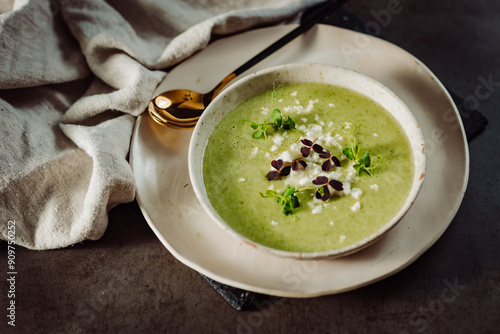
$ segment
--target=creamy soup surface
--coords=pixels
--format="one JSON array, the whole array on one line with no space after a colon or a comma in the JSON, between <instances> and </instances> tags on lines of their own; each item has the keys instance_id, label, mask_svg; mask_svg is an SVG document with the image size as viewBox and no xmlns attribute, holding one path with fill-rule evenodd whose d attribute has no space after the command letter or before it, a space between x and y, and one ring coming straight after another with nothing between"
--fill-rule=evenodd
<instances>
[{"instance_id":1,"label":"creamy soup surface","mask_svg":"<svg viewBox=\"0 0 500 334\"><path fill-rule=\"evenodd\" d=\"M301 83L281 86L270 92L257 95L243 102L225 116L208 141L203 160L203 177L209 198L217 213L235 230L250 240L275 249L298 252L314 252L338 249L360 241L383 227L401 209L411 188L414 170L412 153L409 142L403 130L390 113L381 106L363 95L342 87L316 83ZM287 187L295 190L294 209L284 214L284 207L273 195L282 195ZM296 125L291 129L257 125L272 122L274 109L279 109L283 122L291 118ZM359 167L362 158L368 152L370 159L369 166ZM356 145L359 149L355 157L345 153L355 152ZM331 168L325 165L325 160L330 160ZM259 130L265 129L265 133L255 134ZM326 180L335 184L321 184ZM330 193L330 198L324 197L326 192ZM290 164L295 160L294 170Z\"/></svg>"}]
</instances>

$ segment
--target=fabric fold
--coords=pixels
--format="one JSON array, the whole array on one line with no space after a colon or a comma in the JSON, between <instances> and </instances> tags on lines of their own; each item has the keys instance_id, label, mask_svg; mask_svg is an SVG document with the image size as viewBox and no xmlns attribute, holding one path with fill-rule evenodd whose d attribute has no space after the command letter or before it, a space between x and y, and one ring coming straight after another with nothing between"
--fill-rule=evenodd
<instances>
[{"instance_id":1,"label":"fabric fold","mask_svg":"<svg viewBox=\"0 0 500 334\"><path fill-rule=\"evenodd\" d=\"M64 247L86 240L98 240L106 230L109 210L118 204L133 201L135 194L135 183L127 158L135 118L144 111L155 89L167 74L165 68L172 67L205 47L215 35L228 35L265 25L277 24L294 20L304 10L325 0L282 0L274 1L256 0L241 2L221 0L119 1L90 0L86 1L57 0L45 1L15 1L11 11L0 15L0 47L2 54L0 65L0 129L2 136L0 143L0 220L16 220L16 244L33 249L52 249ZM0 224L0 238L7 241L7 224Z\"/></svg>"}]
</instances>

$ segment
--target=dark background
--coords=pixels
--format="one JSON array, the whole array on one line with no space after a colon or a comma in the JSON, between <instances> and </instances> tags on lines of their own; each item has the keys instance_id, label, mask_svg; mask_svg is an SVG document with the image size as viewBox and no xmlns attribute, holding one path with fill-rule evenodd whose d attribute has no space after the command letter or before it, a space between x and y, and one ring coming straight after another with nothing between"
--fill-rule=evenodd
<instances>
[{"instance_id":1,"label":"dark background","mask_svg":"<svg viewBox=\"0 0 500 334\"><path fill-rule=\"evenodd\" d=\"M498 333L500 326L500 269L499 176L499 142L498 108L500 101L500 3L496 1L465 1L400 0L401 12L380 24L380 35L408 51L425 63L449 89L471 102L476 97L482 78L495 82L489 97L477 99L479 110L490 120L487 128L470 142L470 176L468 188L460 210L448 229L432 248L406 269L378 283L348 293L305 299L280 298L262 301L254 305L253 310L237 311L218 294L201 275L179 262L167 251L148 226L135 202L118 206L110 212L109 228L101 240L86 242L63 250L45 251L30 251L17 246L16 317L15 333L226 333ZM378 0L374 1L350 1L346 7L365 22L380 22L380 13L395 1ZM1 279L0 332L5 334L7 310L6 279ZM0 243L0 257L5 263L7 256L6 244Z\"/></svg>"}]
</instances>

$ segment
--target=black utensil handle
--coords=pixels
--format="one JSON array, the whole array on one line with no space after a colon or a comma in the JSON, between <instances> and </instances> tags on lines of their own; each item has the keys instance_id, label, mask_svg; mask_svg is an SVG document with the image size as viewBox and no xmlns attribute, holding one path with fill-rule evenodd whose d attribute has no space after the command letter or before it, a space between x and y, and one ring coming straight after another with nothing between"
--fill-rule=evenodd
<instances>
[{"instance_id":1,"label":"black utensil handle","mask_svg":"<svg viewBox=\"0 0 500 334\"><path fill-rule=\"evenodd\" d=\"M238 68L233 72L236 76L242 73L267 57L294 39L308 30L318 22L339 8L349 0L332 0L318 6L301 25L271 45Z\"/></svg>"}]
</instances>

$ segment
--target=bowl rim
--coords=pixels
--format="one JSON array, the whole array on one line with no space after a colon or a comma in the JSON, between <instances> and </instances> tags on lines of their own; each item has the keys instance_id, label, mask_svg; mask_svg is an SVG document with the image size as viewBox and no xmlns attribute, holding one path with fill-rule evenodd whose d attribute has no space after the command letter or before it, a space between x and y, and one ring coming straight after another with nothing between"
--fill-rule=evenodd
<instances>
[{"instance_id":1,"label":"bowl rim","mask_svg":"<svg viewBox=\"0 0 500 334\"><path fill-rule=\"evenodd\" d=\"M426 167L425 140L418 124L412 112L398 96L382 83L362 73L342 66L318 63L292 63L274 66L252 73L228 85L208 106L201 116L193 131L189 145L188 160L189 175L194 192L201 205L206 212L225 233L229 233L238 240L254 248L264 252L286 258L305 259L320 259L325 258L332 259L350 255L372 245L380 239L400 222L407 213L415 201L422 187L425 177ZM205 120L211 115L216 108L218 103L234 91L250 82L268 74L286 70L308 67L314 70L325 69L342 72L366 81L380 90L398 104L417 128L417 139L421 147L420 164L416 162L415 152L420 152L413 149L414 161L414 178L408 195L402 207L387 223L373 233L358 241L340 248L323 251L307 252L287 251L263 245L244 236L236 231L219 216L207 196L202 195L206 193L202 172L199 179L195 177L196 166L193 152L201 147L203 157L208 139L203 145L199 145L197 138L206 124ZM404 132L408 136L407 128L398 121ZM356 91L373 100L372 96ZM200 158L201 170L203 165L204 158ZM217 126L223 117L211 128L212 129ZM244 101L240 97L236 105ZM326 83L331 85L342 86L338 84ZM261 93L256 91L252 96ZM293 82L306 82L306 80ZM422 174L417 178L418 173ZM228 112L234 108L233 106Z\"/></svg>"}]
</instances>

